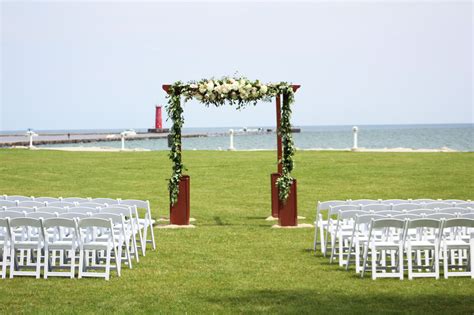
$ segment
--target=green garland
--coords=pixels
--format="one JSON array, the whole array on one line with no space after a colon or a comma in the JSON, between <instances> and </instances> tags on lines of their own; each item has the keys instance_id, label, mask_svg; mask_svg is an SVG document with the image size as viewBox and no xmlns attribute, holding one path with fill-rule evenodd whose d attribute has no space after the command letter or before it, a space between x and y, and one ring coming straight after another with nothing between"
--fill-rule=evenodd
<instances>
[{"instance_id":1,"label":"green garland","mask_svg":"<svg viewBox=\"0 0 474 315\"><path fill-rule=\"evenodd\" d=\"M291 105L294 101L294 92L291 84L284 82L264 84L258 80L252 81L245 78L235 78L226 77L219 79L205 79L198 81L192 81L185 84L179 81L171 85L168 90L168 104L166 108L169 117L173 122L170 132L172 140L169 157L173 163L172 172L168 187L170 192L170 204L174 205L178 199L179 189L179 184L184 168L181 157L181 130L184 122L183 109L181 105L181 96L185 101L196 98L207 106L212 105L218 107L223 105L227 102L239 109L249 104L255 104L259 101L269 101L278 95L283 95L281 124L278 128L278 132L282 139L283 150L282 159L282 176L277 179L280 200L285 201L288 197L293 180L291 173L294 167L293 157L295 150L292 137L290 120L291 116Z\"/></svg>"}]
</instances>

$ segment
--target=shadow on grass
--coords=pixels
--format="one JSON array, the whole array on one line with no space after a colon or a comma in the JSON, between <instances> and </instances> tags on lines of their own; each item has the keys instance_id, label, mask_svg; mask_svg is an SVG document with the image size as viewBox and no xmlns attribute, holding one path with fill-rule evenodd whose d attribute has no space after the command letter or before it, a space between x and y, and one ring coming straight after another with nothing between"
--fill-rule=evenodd
<instances>
[{"instance_id":1,"label":"shadow on grass","mask_svg":"<svg viewBox=\"0 0 474 315\"><path fill-rule=\"evenodd\" d=\"M364 313L368 312L383 313L444 313L448 311L452 313L471 313L474 309L474 298L460 292L454 295L438 294L416 294L412 296L402 292L398 294L385 294L379 293L375 294L346 292L321 292L317 290L301 289L293 290L257 290L233 293L232 296L217 298L208 298L208 301L222 307L229 308L234 312L251 313L276 313L295 314L300 313L304 314L315 313Z\"/></svg>"}]
</instances>

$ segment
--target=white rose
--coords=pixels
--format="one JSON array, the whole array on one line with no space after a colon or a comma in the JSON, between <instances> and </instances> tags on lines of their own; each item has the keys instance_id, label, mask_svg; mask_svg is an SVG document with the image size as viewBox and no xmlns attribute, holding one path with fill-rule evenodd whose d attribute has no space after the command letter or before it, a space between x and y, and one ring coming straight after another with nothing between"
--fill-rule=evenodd
<instances>
[{"instance_id":1,"label":"white rose","mask_svg":"<svg viewBox=\"0 0 474 315\"><path fill-rule=\"evenodd\" d=\"M231 89L232 88L230 84L224 84L222 87L222 93L223 93L227 94Z\"/></svg>"},{"instance_id":2,"label":"white rose","mask_svg":"<svg viewBox=\"0 0 474 315\"><path fill-rule=\"evenodd\" d=\"M232 84L236 82L235 81L232 77L230 80L229 78L229 82Z\"/></svg>"},{"instance_id":3,"label":"white rose","mask_svg":"<svg viewBox=\"0 0 474 315\"><path fill-rule=\"evenodd\" d=\"M203 84L202 83L199 87L199 91L202 95L203 94L206 92L206 86Z\"/></svg>"},{"instance_id":4,"label":"white rose","mask_svg":"<svg viewBox=\"0 0 474 315\"><path fill-rule=\"evenodd\" d=\"M263 94L267 94L265 93L269 90L268 89L266 85L262 85L260 88L260 92Z\"/></svg>"},{"instance_id":5,"label":"white rose","mask_svg":"<svg viewBox=\"0 0 474 315\"><path fill-rule=\"evenodd\" d=\"M239 90L239 84L238 83L234 81L234 83L232 85L232 90L236 91Z\"/></svg>"},{"instance_id":6,"label":"white rose","mask_svg":"<svg viewBox=\"0 0 474 315\"><path fill-rule=\"evenodd\" d=\"M192 89L197 89L198 88L197 84L191 84L190 87Z\"/></svg>"},{"instance_id":7,"label":"white rose","mask_svg":"<svg viewBox=\"0 0 474 315\"><path fill-rule=\"evenodd\" d=\"M212 80L210 81L206 84L207 90L208 92L212 92L214 88L214 84Z\"/></svg>"}]
</instances>

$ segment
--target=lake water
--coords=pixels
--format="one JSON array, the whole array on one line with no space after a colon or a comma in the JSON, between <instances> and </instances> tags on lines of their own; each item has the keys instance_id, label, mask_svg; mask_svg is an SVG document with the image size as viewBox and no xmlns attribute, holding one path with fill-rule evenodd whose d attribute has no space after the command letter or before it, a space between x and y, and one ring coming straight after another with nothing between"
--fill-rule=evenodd
<instances>
[{"instance_id":1,"label":"lake water","mask_svg":"<svg viewBox=\"0 0 474 315\"><path fill-rule=\"evenodd\" d=\"M474 124L439 124L435 125L359 125L358 140L358 147L371 149L392 148L439 149L444 147L461 151L474 151ZM294 133L294 139L296 147L302 149L347 149L352 147L352 126L301 126L301 133ZM239 131L234 137L234 147L238 150L268 149L269 150L276 149L276 137L275 133L246 134ZM183 138L183 150L226 150L229 146L229 135L217 135L208 137L192 138ZM126 148L141 148L153 150L168 150L166 139L156 139L152 140L144 140L126 141ZM230 129L238 130L242 127L225 127L221 128L183 128L183 134L198 133L220 134L225 133ZM116 142L99 142L75 144L49 145L47 147L69 146L80 146L121 147L120 141ZM122 130L94 130L94 132L119 132Z\"/></svg>"}]
</instances>

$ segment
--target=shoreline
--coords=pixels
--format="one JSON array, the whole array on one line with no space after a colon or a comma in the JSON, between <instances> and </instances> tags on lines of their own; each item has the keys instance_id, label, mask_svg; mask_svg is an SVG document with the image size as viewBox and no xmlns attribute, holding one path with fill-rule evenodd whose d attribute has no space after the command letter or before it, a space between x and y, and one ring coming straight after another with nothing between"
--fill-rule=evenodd
<instances>
[{"instance_id":1,"label":"shoreline","mask_svg":"<svg viewBox=\"0 0 474 315\"><path fill-rule=\"evenodd\" d=\"M327 148L321 148L297 149L297 151L332 151L355 152L382 153L449 153L470 152L472 151L459 151L445 147L437 149L432 149L420 148L422 149L404 148L401 147L397 148L359 148L355 150L348 148L343 149ZM164 151L169 151L167 150L153 150L141 148L125 149L109 147L85 147L81 146L73 147L34 147L31 149L25 146L12 146L6 148L13 149L23 149L39 151L40 150L58 151L81 152L141 152ZM237 152L273 151L276 151L269 149L249 149L247 150L231 150ZM183 150L186 151L230 151L228 150L194 150Z\"/></svg>"}]
</instances>

